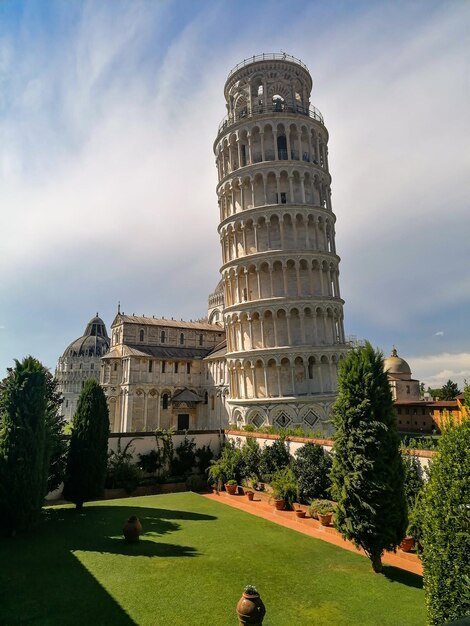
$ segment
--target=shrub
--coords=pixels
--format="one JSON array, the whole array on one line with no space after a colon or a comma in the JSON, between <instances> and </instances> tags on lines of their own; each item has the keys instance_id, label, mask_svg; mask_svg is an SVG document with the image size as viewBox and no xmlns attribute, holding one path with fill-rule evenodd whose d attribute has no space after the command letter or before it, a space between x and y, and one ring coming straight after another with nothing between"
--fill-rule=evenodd
<instances>
[{"instance_id":1,"label":"shrub","mask_svg":"<svg viewBox=\"0 0 470 626\"><path fill-rule=\"evenodd\" d=\"M309 443L301 447L294 458L292 467L299 484L299 497L301 502L306 503L310 502L312 499L325 498L329 495L329 488L331 484L330 476L331 466L331 456L321 445Z\"/></svg>"},{"instance_id":2,"label":"shrub","mask_svg":"<svg viewBox=\"0 0 470 626\"><path fill-rule=\"evenodd\" d=\"M107 403L103 390L97 381L90 378L85 384L78 401L68 455L66 475L64 490L64 498L76 504L77 509L81 509L85 501L100 497L103 492L107 466L107 454L109 430L109 419Z\"/></svg>"},{"instance_id":3,"label":"shrub","mask_svg":"<svg viewBox=\"0 0 470 626\"><path fill-rule=\"evenodd\" d=\"M263 449L261 455L259 467L259 472L265 481L269 482L272 475L278 470L287 467L290 463L290 456L286 445L284 436L280 436L279 439L274 440L272 445L266 445Z\"/></svg>"},{"instance_id":4,"label":"shrub","mask_svg":"<svg viewBox=\"0 0 470 626\"><path fill-rule=\"evenodd\" d=\"M394 550L404 537L407 526L407 508L404 490L404 468L400 452L391 389L384 367L383 355L367 342L365 347L350 351L340 365L338 382L339 394L334 407L334 425L336 429L332 470L332 484L331 493L337 504L335 524L342 535L364 550L369 557L375 572L382 571L381 557L384 550Z\"/></svg>"},{"instance_id":5,"label":"shrub","mask_svg":"<svg viewBox=\"0 0 470 626\"><path fill-rule=\"evenodd\" d=\"M409 512L413 509L416 500L420 491L421 491L423 484L422 470L418 458L412 454L403 454L404 474L404 487L405 495Z\"/></svg>"},{"instance_id":6,"label":"shrub","mask_svg":"<svg viewBox=\"0 0 470 626\"><path fill-rule=\"evenodd\" d=\"M276 471L273 475L270 485L272 489L273 497L276 499L281 499L286 501L286 508L290 508L294 502L298 499L298 483L292 470L289 466Z\"/></svg>"},{"instance_id":7,"label":"shrub","mask_svg":"<svg viewBox=\"0 0 470 626\"><path fill-rule=\"evenodd\" d=\"M194 438L189 439L186 435L183 441L175 448L176 458L171 459L170 466L170 473L175 476L183 476L191 472L196 463L196 459L194 450L196 445Z\"/></svg>"},{"instance_id":8,"label":"shrub","mask_svg":"<svg viewBox=\"0 0 470 626\"><path fill-rule=\"evenodd\" d=\"M336 503L332 501L325 499L315 499L310 503L309 510L309 514L312 518L317 519L319 515L326 515L334 512L336 507Z\"/></svg>"},{"instance_id":9,"label":"shrub","mask_svg":"<svg viewBox=\"0 0 470 626\"><path fill-rule=\"evenodd\" d=\"M470 534L466 530L464 520L466 505L470 504L470 420L466 420L460 426L449 429L442 435L437 453L429 470L429 479L423 488L423 494L418 504L418 510L421 516L421 526L424 546L423 557L425 595L429 624L436 625L463 617L469 613L466 595L466 578L470 577Z\"/></svg>"},{"instance_id":10,"label":"shrub","mask_svg":"<svg viewBox=\"0 0 470 626\"><path fill-rule=\"evenodd\" d=\"M150 452L138 455L139 459L138 466L143 472L147 474L151 474L155 475L162 466L161 455L160 451L155 450L151 450Z\"/></svg>"},{"instance_id":11,"label":"shrub","mask_svg":"<svg viewBox=\"0 0 470 626\"><path fill-rule=\"evenodd\" d=\"M186 487L189 491L198 492L202 492L207 491L207 481L199 474L192 474L186 478Z\"/></svg>"},{"instance_id":12,"label":"shrub","mask_svg":"<svg viewBox=\"0 0 470 626\"><path fill-rule=\"evenodd\" d=\"M241 469L242 479L253 478L259 478L259 469L261 457L261 450L256 438L248 437L241 449Z\"/></svg>"},{"instance_id":13,"label":"shrub","mask_svg":"<svg viewBox=\"0 0 470 626\"><path fill-rule=\"evenodd\" d=\"M236 480L237 484L241 482L242 468L242 457L241 450L230 441L225 443L221 451L220 457L216 460L211 461L211 465L208 471L210 484L215 484L218 489L229 480Z\"/></svg>"},{"instance_id":14,"label":"shrub","mask_svg":"<svg viewBox=\"0 0 470 626\"><path fill-rule=\"evenodd\" d=\"M106 488L124 488L128 493L132 493L138 485L142 479L142 471L137 465L132 463L133 451L132 443L139 438L133 438L127 443L123 450L121 448L121 438L118 438L117 451L111 450L108 454L108 460L105 484Z\"/></svg>"},{"instance_id":15,"label":"shrub","mask_svg":"<svg viewBox=\"0 0 470 626\"><path fill-rule=\"evenodd\" d=\"M210 465L210 463L214 456L213 452L209 445L204 445L200 448L195 449L196 466L201 474L205 473Z\"/></svg>"}]
</instances>

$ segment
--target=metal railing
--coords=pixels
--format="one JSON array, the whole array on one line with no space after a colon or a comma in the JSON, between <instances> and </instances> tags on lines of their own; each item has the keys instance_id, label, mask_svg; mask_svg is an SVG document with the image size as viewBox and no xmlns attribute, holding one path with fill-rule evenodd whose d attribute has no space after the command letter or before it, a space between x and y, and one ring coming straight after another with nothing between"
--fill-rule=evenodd
<instances>
[{"instance_id":1,"label":"metal railing","mask_svg":"<svg viewBox=\"0 0 470 626\"><path fill-rule=\"evenodd\" d=\"M282 60L295 63L303 68L309 73L308 67L299 59L293 56L286 53L280 52L282 53L265 53L253 56L245 59L239 63L230 71L228 75L227 80L237 71L242 68L248 65L259 61Z\"/></svg>"},{"instance_id":2,"label":"metal railing","mask_svg":"<svg viewBox=\"0 0 470 626\"><path fill-rule=\"evenodd\" d=\"M298 105L291 106L284 104L280 105L278 102L267 105L258 104L254 106L252 112L245 108L241 109L232 114L227 114L220 123L218 129L218 134L230 126L246 119L265 114L274 114L293 113L307 116L323 124L324 120L322 114L316 107L312 106L308 108Z\"/></svg>"}]
</instances>

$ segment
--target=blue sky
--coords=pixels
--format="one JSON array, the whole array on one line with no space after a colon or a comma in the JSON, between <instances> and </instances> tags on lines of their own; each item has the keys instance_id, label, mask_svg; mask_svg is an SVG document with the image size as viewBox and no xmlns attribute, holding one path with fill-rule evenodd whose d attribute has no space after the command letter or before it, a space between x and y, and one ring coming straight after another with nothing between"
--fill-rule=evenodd
<instances>
[{"instance_id":1,"label":"blue sky","mask_svg":"<svg viewBox=\"0 0 470 626\"><path fill-rule=\"evenodd\" d=\"M368 339L388 353L394 343L417 377L434 386L451 377L461 382L470 375L469 289L469 198L470 4L466 2L307 2L145 1L25 2L2 0L0 10L0 373L16 359L31 353L52 368L67 345L82 333L88 320L98 311L109 327L119 302L125 312L195 320L206 313L207 295L217 283L220 253L217 229L216 173L212 145L219 121L224 115L223 83L231 67L252 54L284 50L307 63L315 82L311 102L322 111L330 136L329 148L334 210L337 216L337 250L342 258L340 284L345 304L345 332Z\"/></svg>"}]
</instances>

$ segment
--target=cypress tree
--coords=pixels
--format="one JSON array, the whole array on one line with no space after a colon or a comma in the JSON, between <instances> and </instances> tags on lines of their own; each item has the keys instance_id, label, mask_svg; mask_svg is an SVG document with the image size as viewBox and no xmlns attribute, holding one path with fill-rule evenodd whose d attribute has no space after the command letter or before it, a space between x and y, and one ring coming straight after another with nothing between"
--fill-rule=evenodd
<instances>
[{"instance_id":1,"label":"cypress tree","mask_svg":"<svg viewBox=\"0 0 470 626\"><path fill-rule=\"evenodd\" d=\"M38 518L46 491L49 463L46 442L46 419L47 405L46 370L40 362L30 356L20 362L15 360L15 367L8 370L8 375L0 384L0 527L7 533L13 535L18 531L27 529Z\"/></svg>"},{"instance_id":2,"label":"cypress tree","mask_svg":"<svg viewBox=\"0 0 470 626\"><path fill-rule=\"evenodd\" d=\"M384 367L383 355L367 342L364 348L351 351L340 364L338 381L339 393L334 409L334 424L336 429L332 470L332 496L337 501L336 526L343 536L365 551L371 560L375 573L382 570L381 557L384 551L395 549L404 536L407 524L407 509L404 491L404 468L400 452L391 390Z\"/></svg>"},{"instance_id":3,"label":"cypress tree","mask_svg":"<svg viewBox=\"0 0 470 626\"><path fill-rule=\"evenodd\" d=\"M66 499L76 504L77 509L81 509L84 502L101 496L103 492L106 473L109 429L109 415L105 395L97 380L91 379L86 382L79 398L74 420L67 461L66 477L63 494Z\"/></svg>"},{"instance_id":4,"label":"cypress tree","mask_svg":"<svg viewBox=\"0 0 470 626\"><path fill-rule=\"evenodd\" d=\"M440 440L437 452L430 467L429 480L425 483L418 507L418 516L420 521L423 546L424 585L429 624L438 625L470 615L470 605L468 592L470 579L470 534L468 526L468 517L470 505L470 420L466 419L460 426L452 427L445 431Z\"/></svg>"}]
</instances>

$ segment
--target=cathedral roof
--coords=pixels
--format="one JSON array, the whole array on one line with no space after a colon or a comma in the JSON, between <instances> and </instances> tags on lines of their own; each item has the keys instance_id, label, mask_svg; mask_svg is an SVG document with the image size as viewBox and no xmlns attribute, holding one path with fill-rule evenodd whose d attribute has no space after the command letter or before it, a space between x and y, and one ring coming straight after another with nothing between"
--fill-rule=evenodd
<instances>
[{"instance_id":1,"label":"cathedral roof","mask_svg":"<svg viewBox=\"0 0 470 626\"><path fill-rule=\"evenodd\" d=\"M101 357L109 351L110 342L104 321L97 314L87 324L84 334L69 345L63 353L63 357L75 357L80 356Z\"/></svg>"},{"instance_id":2,"label":"cathedral roof","mask_svg":"<svg viewBox=\"0 0 470 626\"><path fill-rule=\"evenodd\" d=\"M125 356L148 357L163 359L202 359L210 352L211 348L168 346L155 346L128 344L114 346L107 354L105 358L109 359L125 357Z\"/></svg>"},{"instance_id":3,"label":"cathedral roof","mask_svg":"<svg viewBox=\"0 0 470 626\"><path fill-rule=\"evenodd\" d=\"M406 374L411 376L411 371L410 367L406 361L398 356L397 349L393 348L391 355L384 360L384 370L389 374Z\"/></svg>"},{"instance_id":4,"label":"cathedral roof","mask_svg":"<svg viewBox=\"0 0 470 626\"><path fill-rule=\"evenodd\" d=\"M207 322L197 322L159 318L141 316L131 315L125 315L118 312L112 324L112 327L122 323L135 324L142 326L148 325L155 326L172 327L185 329L204 330L216 331L223 332L223 327L219 324L210 324Z\"/></svg>"}]
</instances>

